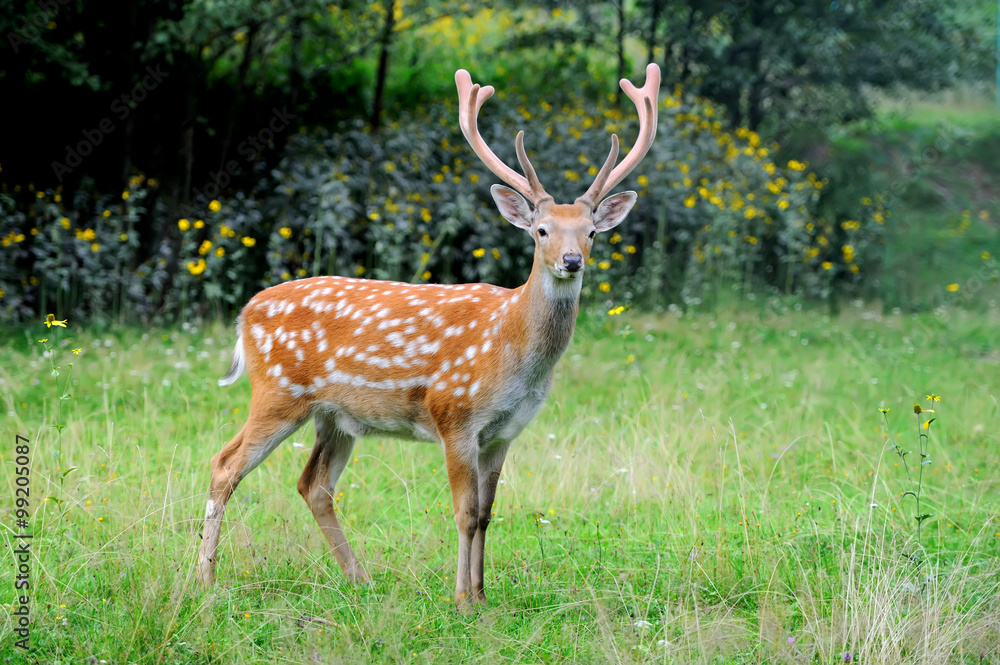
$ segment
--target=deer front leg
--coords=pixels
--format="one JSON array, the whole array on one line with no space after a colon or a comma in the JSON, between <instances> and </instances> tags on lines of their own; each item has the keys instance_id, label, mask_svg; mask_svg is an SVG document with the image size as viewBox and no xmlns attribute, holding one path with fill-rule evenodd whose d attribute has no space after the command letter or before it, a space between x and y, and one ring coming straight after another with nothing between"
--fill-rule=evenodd
<instances>
[{"instance_id":1,"label":"deer front leg","mask_svg":"<svg viewBox=\"0 0 1000 665\"><path fill-rule=\"evenodd\" d=\"M504 442L480 454L478 474L479 509L476 533L473 539L471 557L471 583L474 602L485 605L487 601L484 589L484 564L486 531L492 517L492 509L503 463L510 443Z\"/></svg>"},{"instance_id":2,"label":"deer front leg","mask_svg":"<svg viewBox=\"0 0 1000 665\"><path fill-rule=\"evenodd\" d=\"M446 442L446 463L459 542L456 578L455 600L457 608L461 611L470 607L472 599L471 570L472 548L479 521L479 497L478 466L475 456L475 442L471 446L472 452L462 448L462 442Z\"/></svg>"}]
</instances>

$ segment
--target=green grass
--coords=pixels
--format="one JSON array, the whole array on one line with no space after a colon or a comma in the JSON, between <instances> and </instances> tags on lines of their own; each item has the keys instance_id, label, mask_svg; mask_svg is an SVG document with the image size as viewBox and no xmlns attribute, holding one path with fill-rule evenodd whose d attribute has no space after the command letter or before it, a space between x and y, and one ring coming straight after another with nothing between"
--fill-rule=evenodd
<instances>
[{"instance_id":1,"label":"green grass","mask_svg":"<svg viewBox=\"0 0 1000 665\"><path fill-rule=\"evenodd\" d=\"M887 316L853 307L835 319L770 303L760 310L677 317L583 317L547 405L511 449L487 542L488 609L458 616L451 600L457 543L441 451L433 444L363 439L340 483L339 511L349 538L375 582L367 588L349 587L295 487L314 436L309 428L296 433L240 485L224 520L217 585L207 593L194 584L194 565L207 492L209 459L242 425L250 392L245 379L224 390L214 383L228 367L233 334L223 326L177 331L34 329L4 336L0 386L8 443L2 448L4 540L12 541L15 433L32 440L33 620L31 663L88 663L92 657L109 663L520 662L832 663L851 657L864 663L987 663L1000 649L1000 527L996 497L1000 487L996 430L1000 381L997 311ZM892 433L905 447L916 448L913 404L932 391L942 395L930 433L923 499L935 517L925 524L921 556L904 469L884 441L879 406L888 406ZM62 402L39 338L69 341L55 348L63 382L73 361L71 398ZM0 658L20 659L6 620L0 630ZM4 580L0 607L10 612L11 585Z\"/></svg>"},{"instance_id":2,"label":"green grass","mask_svg":"<svg viewBox=\"0 0 1000 665\"><path fill-rule=\"evenodd\" d=\"M885 224L885 243L876 280L871 282L866 296L880 299L887 307L915 311L958 302L966 307L982 307L999 296L996 285L998 275L997 252L1000 247L1000 203L993 185L1000 176L1000 113L993 100L951 90L936 97L919 96L877 100L878 111L875 118L835 130L830 142L827 169L844 192L839 195L847 199L863 196L882 196L893 213ZM957 292L947 288L957 284Z\"/></svg>"}]
</instances>

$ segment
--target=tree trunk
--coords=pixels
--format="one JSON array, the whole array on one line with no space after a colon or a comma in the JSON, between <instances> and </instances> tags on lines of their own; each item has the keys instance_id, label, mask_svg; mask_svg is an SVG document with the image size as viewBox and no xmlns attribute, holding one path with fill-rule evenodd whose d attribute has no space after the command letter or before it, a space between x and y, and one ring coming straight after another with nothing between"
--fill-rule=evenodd
<instances>
[{"instance_id":1,"label":"tree trunk","mask_svg":"<svg viewBox=\"0 0 1000 665\"><path fill-rule=\"evenodd\" d=\"M656 42L656 37L658 25L660 17L661 4L664 0L650 0L650 18L649 29L647 38L648 46L648 51L647 62L651 63L654 62L654 54Z\"/></svg>"},{"instance_id":2,"label":"tree trunk","mask_svg":"<svg viewBox=\"0 0 1000 665\"><path fill-rule=\"evenodd\" d=\"M258 24L251 24L245 37L246 41L242 59L237 71L236 89L233 95L226 115L221 147L219 152L218 169L220 173L225 170L225 166L237 118L243 104L245 83L252 59L254 40L259 28Z\"/></svg>"},{"instance_id":3,"label":"tree trunk","mask_svg":"<svg viewBox=\"0 0 1000 665\"><path fill-rule=\"evenodd\" d=\"M373 131L377 131L381 124L381 118L384 101L384 91L395 18L395 11L396 1L392 0L388 6L380 44L380 52L372 114L370 123Z\"/></svg>"},{"instance_id":4,"label":"tree trunk","mask_svg":"<svg viewBox=\"0 0 1000 665\"><path fill-rule=\"evenodd\" d=\"M617 43L618 75L619 80L623 79L626 75L626 71L624 49L625 25L625 0L618 0L617 7L618 26ZM617 93L617 101L619 105L622 103L623 96L623 92L619 86Z\"/></svg>"}]
</instances>

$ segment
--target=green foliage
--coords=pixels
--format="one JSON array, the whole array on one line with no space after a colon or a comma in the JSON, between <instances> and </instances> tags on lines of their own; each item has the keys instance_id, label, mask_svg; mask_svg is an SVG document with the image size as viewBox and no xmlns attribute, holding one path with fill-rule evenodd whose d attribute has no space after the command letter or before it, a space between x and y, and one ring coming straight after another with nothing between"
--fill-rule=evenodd
<instances>
[{"instance_id":1,"label":"green foliage","mask_svg":"<svg viewBox=\"0 0 1000 665\"><path fill-rule=\"evenodd\" d=\"M231 314L259 287L316 273L368 275L379 279L522 283L530 268L531 246L524 235L502 222L487 191L495 178L477 161L457 129L455 105L450 101L426 109L375 134L359 123L347 124L334 134L318 130L292 136L285 157L249 194L211 203L201 218L178 220L181 243L165 245L154 258L138 264L129 235L144 192L141 178L134 179L135 192L97 217L70 217L75 239L60 226L63 213L52 192L41 194L27 217L12 217L0 234L22 239L4 243L21 254L10 265L21 264L0 282L12 295L7 312L22 316L28 303L40 306L68 291L95 295L81 315L126 309L146 318L155 311L184 317L211 312ZM802 162L773 163L777 148L744 127L730 133L713 104L677 91L662 94L659 137L642 165L623 186L637 189L641 199L626 224L595 250L583 298L601 304L665 306L681 298L693 305L722 285L735 284L749 293L766 287L815 299L858 293L864 276L876 266L882 225L888 212L872 198L834 208L821 205L828 186ZM558 108L503 96L486 111L480 125L487 140L507 163L516 164L511 138L521 126L546 128L528 133L529 152L544 184L557 200L568 201L583 193L603 160L592 147L610 133L636 136L635 112L578 100ZM36 284L15 282L24 273L41 280ZM41 232L28 238L29 226Z\"/></svg>"}]
</instances>

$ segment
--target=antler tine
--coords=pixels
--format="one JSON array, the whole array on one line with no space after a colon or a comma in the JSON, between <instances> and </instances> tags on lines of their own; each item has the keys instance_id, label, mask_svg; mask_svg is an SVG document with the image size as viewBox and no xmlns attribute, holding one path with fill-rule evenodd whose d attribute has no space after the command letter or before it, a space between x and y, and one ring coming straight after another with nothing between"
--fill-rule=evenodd
<instances>
[{"instance_id":1,"label":"antler tine","mask_svg":"<svg viewBox=\"0 0 1000 665\"><path fill-rule=\"evenodd\" d=\"M517 173L496 156L479 133L477 119L479 111L483 104L494 93L494 87L473 85L470 74L465 69L459 69L455 76L459 97L459 122L462 132L478 157L495 175L519 192L535 205L546 196L526 156L521 164L529 178ZM518 143L522 142L522 131L518 137ZM522 144L519 153L524 153Z\"/></svg>"},{"instance_id":2,"label":"antler tine","mask_svg":"<svg viewBox=\"0 0 1000 665\"><path fill-rule=\"evenodd\" d=\"M527 178L536 206L543 199L552 197L547 194L541 184L533 167L528 158L523 145L523 138L524 134L523 130L518 132L515 142L517 157L522 170Z\"/></svg>"},{"instance_id":3,"label":"antler tine","mask_svg":"<svg viewBox=\"0 0 1000 665\"><path fill-rule=\"evenodd\" d=\"M616 134L612 134L612 146L606 161L600 170L591 186L583 196L577 198L577 202L588 204L590 208L594 208L599 201L602 192L616 162L619 150L619 141Z\"/></svg>"},{"instance_id":4,"label":"antler tine","mask_svg":"<svg viewBox=\"0 0 1000 665\"><path fill-rule=\"evenodd\" d=\"M649 150L655 138L657 123L657 101L660 82L660 68L654 63L650 63L646 69L646 82L642 88L638 89L628 80L622 79L620 83L622 89L636 105L640 124L639 135L632 149L621 162L613 169L594 200L598 201L627 176L638 164Z\"/></svg>"}]
</instances>

